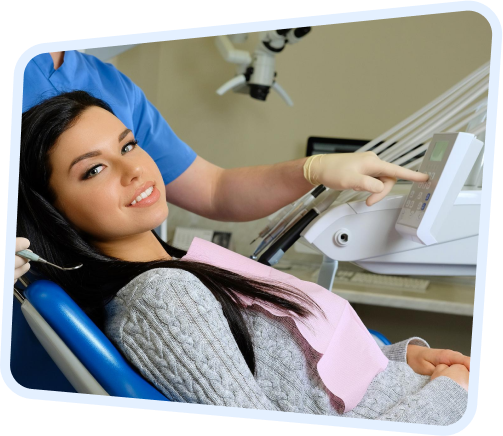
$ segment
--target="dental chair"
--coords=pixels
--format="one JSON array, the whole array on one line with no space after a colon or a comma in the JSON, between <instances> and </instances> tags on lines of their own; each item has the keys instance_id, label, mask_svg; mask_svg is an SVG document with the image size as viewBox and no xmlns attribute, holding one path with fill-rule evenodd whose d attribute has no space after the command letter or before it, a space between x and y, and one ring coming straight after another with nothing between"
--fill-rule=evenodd
<instances>
[{"instance_id":1,"label":"dental chair","mask_svg":"<svg viewBox=\"0 0 503 436\"><path fill-rule=\"evenodd\" d=\"M32 331L55 363L77 392L83 393L165 401L170 401L138 374L122 356L111 342L70 297L55 283L45 280L38 280L27 287L23 294L15 289L15 295L21 304L21 310Z\"/></svg>"},{"instance_id":2,"label":"dental chair","mask_svg":"<svg viewBox=\"0 0 503 436\"><path fill-rule=\"evenodd\" d=\"M38 280L28 285L22 292L14 288L15 297L21 304L21 310L32 331L55 363L77 392L82 393L166 401L170 401L134 370L105 335L59 286L49 280ZM386 337L375 331L369 330L379 346L391 344Z\"/></svg>"}]
</instances>

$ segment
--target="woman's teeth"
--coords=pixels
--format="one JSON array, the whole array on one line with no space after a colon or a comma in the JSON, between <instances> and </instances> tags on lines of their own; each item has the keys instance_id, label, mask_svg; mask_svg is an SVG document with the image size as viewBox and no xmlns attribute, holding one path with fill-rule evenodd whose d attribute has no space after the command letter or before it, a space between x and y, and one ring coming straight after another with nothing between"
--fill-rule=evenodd
<instances>
[{"instance_id":1,"label":"woman's teeth","mask_svg":"<svg viewBox=\"0 0 503 436\"><path fill-rule=\"evenodd\" d=\"M138 197L130 204L133 205L137 203L151 195L153 191L154 187L152 185L151 187L147 189L138 196Z\"/></svg>"}]
</instances>

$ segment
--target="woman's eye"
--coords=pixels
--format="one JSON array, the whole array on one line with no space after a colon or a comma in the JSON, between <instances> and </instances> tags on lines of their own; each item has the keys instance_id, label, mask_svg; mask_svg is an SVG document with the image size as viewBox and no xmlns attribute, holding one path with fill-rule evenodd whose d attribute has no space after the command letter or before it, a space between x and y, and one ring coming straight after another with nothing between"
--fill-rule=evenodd
<instances>
[{"instance_id":1,"label":"woman's eye","mask_svg":"<svg viewBox=\"0 0 503 436\"><path fill-rule=\"evenodd\" d=\"M96 165L85 173L84 178L87 179L91 178L95 176L101 172L104 168L104 166L102 165Z\"/></svg>"},{"instance_id":2,"label":"woman's eye","mask_svg":"<svg viewBox=\"0 0 503 436\"><path fill-rule=\"evenodd\" d=\"M138 142L139 141L135 140L128 143L122 147L121 154L123 155L133 150L136 146Z\"/></svg>"}]
</instances>

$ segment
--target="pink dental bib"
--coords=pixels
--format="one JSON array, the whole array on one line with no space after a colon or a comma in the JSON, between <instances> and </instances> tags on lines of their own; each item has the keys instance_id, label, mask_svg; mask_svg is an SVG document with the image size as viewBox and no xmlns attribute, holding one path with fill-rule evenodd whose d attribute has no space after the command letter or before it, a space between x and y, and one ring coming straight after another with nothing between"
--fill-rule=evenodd
<instances>
[{"instance_id":1,"label":"pink dental bib","mask_svg":"<svg viewBox=\"0 0 503 436\"><path fill-rule=\"evenodd\" d=\"M356 313L347 301L316 284L298 279L285 273L264 265L205 240L195 238L183 260L205 263L231 271L250 278L292 286L303 292L319 305L324 312L325 316L312 309L314 314L305 319L279 311L246 297L238 296L245 305L257 304L275 316L290 316L294 321L299 331L314 350L323 355L317 365L318 373L327 388L344 403L346 412L352 409L360 402L373 378L386 368L388 361Z\"/></svg>"}]
</instances>

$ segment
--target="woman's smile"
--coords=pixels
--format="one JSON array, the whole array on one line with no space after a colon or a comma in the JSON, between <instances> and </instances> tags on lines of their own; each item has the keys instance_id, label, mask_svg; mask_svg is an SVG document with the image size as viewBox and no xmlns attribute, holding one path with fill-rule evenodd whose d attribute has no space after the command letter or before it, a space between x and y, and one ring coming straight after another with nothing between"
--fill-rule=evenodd
<instances>
[{"instance_id":1,"label":"woman's smile","mask_svg":"<svg viewBox=\"0 0 503 436\"><path fill-rule=\"evenodd\" d=\"M157 202L160 197L160 193L158 189L154 186L153 182L147 182L143 187L139 189L140 193L138 195L134 194L134 200L127 207L148 207ZM144 189L144 187L150 185L148 188Z\"/></svg>"}]
</instances>

